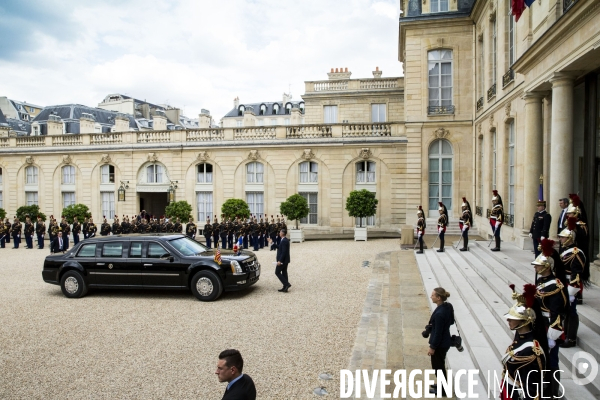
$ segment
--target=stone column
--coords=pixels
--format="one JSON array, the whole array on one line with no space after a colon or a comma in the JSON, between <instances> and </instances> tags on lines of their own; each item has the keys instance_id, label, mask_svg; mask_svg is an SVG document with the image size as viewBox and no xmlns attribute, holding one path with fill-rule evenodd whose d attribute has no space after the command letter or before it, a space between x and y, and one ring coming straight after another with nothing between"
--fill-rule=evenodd
<instances>
[{"instance_id":1,"label":"stone column","mask_svg":"<svg viewBox=\"0 0 600 400\"><path fill-rule=\"evenodd\" d=\"M550 186L549 197L548 201L551 214L554 220L559 216L560 212L557 199L569 196L567 195L573 191L573 115L573 97L574 79L572 76L562 73L555 73L551 80L552 89L551 147L550 168L550 176L547 181Z\"/></svg>"},{"instance_id":2,"label":"stone column","mask_svg":"<svg viewBox=\"0 0 600 400\"><path fill-rule=\"evenodd\" d=\"M543 131L542 108L542 100L545 95L534 92L529 92L524 94L526 121L525 121L524 159L523 183L524 187L523 206L523 212L522 216L524 220L523 230L529 233L530 224L536 209L536 205L538 198L539 178L543 171Z\"/></svg>"}]
</instances>

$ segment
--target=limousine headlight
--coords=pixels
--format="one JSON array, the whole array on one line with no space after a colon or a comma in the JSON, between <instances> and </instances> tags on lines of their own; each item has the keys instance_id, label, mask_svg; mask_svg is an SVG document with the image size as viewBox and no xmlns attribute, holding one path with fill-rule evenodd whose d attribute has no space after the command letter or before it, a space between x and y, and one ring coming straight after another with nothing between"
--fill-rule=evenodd
<instances>
[{"instance_id":1,"label":"limousine headlight","mask_svg":"<svg viewBox=\"0 0 600 400\"><path fill-rule=\"evenodd\" d=\"M233 260L231 262L231 268L233 275L243 275L244 273L240 265L237 261Z\"/></svg>"}]
</instances>

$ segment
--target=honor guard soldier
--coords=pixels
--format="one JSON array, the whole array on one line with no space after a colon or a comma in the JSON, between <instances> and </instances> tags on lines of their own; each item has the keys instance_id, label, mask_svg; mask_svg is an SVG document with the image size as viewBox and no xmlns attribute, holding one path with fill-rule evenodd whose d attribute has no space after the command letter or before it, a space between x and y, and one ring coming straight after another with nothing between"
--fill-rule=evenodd
<instances>
[{"instance_id":1,"label":"honor guard soldier","mask_svg":"<svg viewBox=\"0 0 600 400\"><path fill-rule=\"evenodd\" d=\"M120 223L117 215L115 215L111 229L112 234L115 235L120 234L121 232L121 225Z\"/></svg>"},{"instance_id":2,"label":"honor guard soldier","mask_svg":"<svg viewBox=\"0 0 600 400\"><path fill-rule=\"evenodd\" d=\"M87 233L88 232L87 238L92 238L96 236L97 230L96 224L94 222L92 217L89 218Z\"/></svg>"},{"instance_id":3,"label":"honor guard soldier","mask_svg":"<svg viewBox=\"0 0 600 400\"><path fill-rule=\"evenodd\" d=\"M227 243L228 229L224 215L222 213L221 218L221 222L219 225L219 234L221 242L221 246L223 250L227 248Z\"/></svg>"},{"instance_id":4,"label":"honor guard soldier","mask_svg":"<svg viewBox=\"0 0 600 400\"><path fill-rule=\"evenodd\" d=\"M52 214L50 217L50 222L48 228L49 240L50 244L54 238L58 236L58 231L59 227L56 221L53 216Z\"/></svg>"},{"instance_id":5,"label":"honor guard soldier","mask_svg":"<svg viewBox=\"0 0 600 400\"><path fill-rule=\"evenodd\" d=\"M111 231L111 227L109 223L107 221L106 216L104 216L103 222L101 225L100 232L101 236L106 236L110 235Z\"/></svg>"},{"instance_id":6,"label":"honor guard soldier","mask_svg":"<svg viewBox=\"0 0 600 400\"><path fill-rule=\"evenodd\" d=\"M424 216L424 212L421 206L419 204L417 211L417 229L416 227L417 235L417 241L419 245L419 250L415 253L419 254L423 254L424 238L425 231L426 227L426 221Z\"/></svg>"},{"instance_id":7,"label":"honor guard soldier","mask_svg":"<svg viewBox=\"0 0 600 400\"><path fill-rule=\"evenodd\" d=\"M583 288L589 284L589 270L585 269L586 261L586 254L576 246L576 239L577 219L574 217L569 217L567 221L567 227L558 235L561 242L561 259L563 263L568 280L569 310L565 325L566 341L560 347L572 347L576 346L576 342L579 323L579 319L577 311L577 304L576 295L583 290Z\"/></svg>"},{"instance_id":8,"label":"honor guard soldier","mask_svg":"<svg viewBox=\"0 0 600 400\"><path fill-rule=\"evenodd\" d=\"M502 199L497 190L493 190L493 194L492 201L493 207L491 211L489 220L492 230L492 234L495 241L496 247L491 249L491 251L501 251L500 245L501 241L500 236L501 225L502 225L504 216L503 211L503 206Z\"/></svg>"},{"instance_id":9,"label":"honor guard soldier","mask_svg":"<svg viewBox=\"0 0 600 400\"><path fill-rule=\"evenodd\" d=\"M280 232L282 227L280 217L279 219L279 215L277 215L276 218L276 248L278 248L281 240L279 233Z\"/></svg>"},{"instance_id":10,"label":"honor guard soldier","mask_svg":"<svg viewBox=\"0 0 600 400\"><path fill-rule=\"evenodd\" d=\"M203 234L205 238L207 248L211 248L212 232L213 228L211 223L210 222L210 217L207 217L205 226L204 226L203 230Z\"/></svg>"},{"instance_id":11,"label":"honor guard soldier","mask_svg":"<svg viewBox=\"0 0 600 400\"><path fill-rule=\"evenodd\" d=\"M227 248L229 249L233 249L234 239L234 233L235 229L234 224L230 217L229 216L227 223Z\"/></svg>"},{"instance_id":12,"label":"honor guard soldier","mask_svg":"<svg viewBox=\"0 0 600 400\"><path fill-rule=\"evenodd\" d=\"M174 225L172 221L172 218L168 218L165 223L166 227L166 232L170 233L174 233Z\"/></svg>"},{"instance_id":13,"label":"honor guard soldier","mask_svg":"<svg viewBox=\"0 0 600 400\"><path fill-rule=\"evenodd\" d=\"M132 220L132 222L130 224L130 233L136 234L139 233L139 227L141 223L141 219L138 223L138 219L134 217Z\"/></svg>"},{"instance_id":14,"label":"honor guard soldier","mask_svg":"<svg viewBox=\"0 0 600 400\"><path fill-rule=\"evenodd\" d=\"M173 233L182 233L183 229L181 222L179 217L177 217L175 221L175 223L173 223Z\"/></svg>"},{"instance_id":15,"label":"honor guard soldier","mask_svg":"<svg viewBox=\"0 0 600 400\"><path fill-rule=\"evenodd\" d=\"M123 220L122 218L121 226L120 230L121 234L129 234L130 232L130 227L129 220L128 216L123 215Z\"/></svg>"},{"instance_id":16,"label":"honor guard soldier","mask_svg":"<svg viewBox=\"0 0 600 400\"><path fill-rule=\"evenodd\" d=\"M243 238L243 247L244 249L248 249L249 244L248 235L248 223L249 222L245 221L242 226L241 229L241 234Z\"/></svg>"},{"instance_id":17,"label":"honor guard soldier","mask_svg":"<svg viewBox=\"0 0 600 400\"><path fill-rule=\"evenodd\" d=\"M0 248L5 248L6 239L8 235L8 230L5 225L3 221L0 218Z\"/></svg>"},{"instance_id":18,"label":"honor guard soldier","mask_svg":"<svg viewBox=\"0 0 600 400\"><path fill-rule=\"evenodd\" d=\"M71 228L65 216L62 216L60 226L59 226L62 231L63 245L64 251L67 251L69 247L69 235L71 232Z\"/></svg>"},{"instance_id":19,"label":"honor guard soldier","mask_svg":"<svg viewBox=\"0 0 600 400\"><path fill-rule=\"evenodd\" d=\"M555 397L558 397L558 391L560 379L559 364L559 347L556 342L563 339L565 314L568 312L567 307L567 293L564 283L553 272L552 265L554 262L556 271L559 276L564 276L564 270L561 274L562 263L555 264L552 257L554 241L546 239L541 242L541 253L532 263L536 272L536 299L540 314L540 324L542 324L545 332L548 345L547 356L547 369L550 370L550 376L545 379L546 382L550 382L550 390Z\"/></svg>"},{"instance_id":20,"label":"honor guard soldier","mask_svg":"<svg viewBox=\"0 0 600 400\"><path fill-rule=\"evenodd\" d=\"M147 221L147 220L142 218L140 223L137 228L137 233L144 234L142 233L146 233L149 231L150 227Z\"/></svg>"},{"instance_id":21,"label":"honor guard soldier","mask_svg":"<svg viewBox=\"0 0 600 400\"><path fill-rule=\"evenodd\" d=\"M40 216L37 217L36 228L36 233L38 245L38 249L43 249L44 247L44 237L46 232L46 228L45 224Z\"/></svg>"},{"instance_id":22,"label":"honor guard soldier","mask_svg":"<svg viewBox=\"0 0 600 400\"><path fill-rule=\"evenodd\" d=\"M88 238L88 229L89 221L87 217L85 217L82 226L82 230L84 238L84 240Z\"/></svg>"},{"instance_id":23,"label":"honor guard soldier","mask_svg":"<svg viewBox=\"0 0 600 400\"><path fill-rule=\"evenodd\" d=\"M10 233L12 225L10 222L8 216L5 220L4 225L7 232L6 240L7 241L5 242L10 244ZM2 223L1 221L0 219L0 223Z\"/></svg>"},{"instance_id":24,"label":"honor guard soldier","mask_svg":"<svg viewBox=\"0 0 600 400\"><path fill-rule=\"evenodd\" d=\"M251 223L251 228L252 242L254 252L259 250L259 244L258 240L259 234L259 229L258 222L257 218L253 216L253 219Z\"/></svg>"},{"instance_id":25,"label":"honor guard soldier","mask_svg":"<svg viewBox=\"0 0 600 400\"><path fill-rule=\"evenodd\" d=\"M26 216L26 221L24 227L24 234L26 242L26 248L29 249L33 249L33 240L32 240L35 229L34 224L33 224L29 215Z\"/></svg>"},{"instance_id":26,"label":"honor guard soldier","mask_svg":"<svg viewBox=\"0 0 600 400\"><path fill-rule=\"evenodd\" d=\"M14 249L18 249L21 241L21 237L22 231L23 228L21 223L17 217L15 215L14 221L11 227L11 234L13 239L13 243Z\"/></svg>"},{"instance_id":27,"label":"honor guard soldier","mask_svg":"<svg viewBox=\"0 0 600 400\"><path fill-rule=\"evenodd\" d=\"M271 241L270 251L276 250L277 249L276 245L277 227L273 215L271 215L271 222L269 225L269 237Z\"/></svg>"},{"instance_id":28,"label":"honor guard soldier","mask_svg":"<svg viewBox=\"0 0 600 400\"><path fill-rule=\"evenodd\" d=\"M214 248L218 248L219 239L220 233L220 225L218 221L217 215L214 216L214 221L212 226L213 244Z\"/></svg>"},{"instance_id":29,"label":"honor guard soldier","mask_svg":"<svg viewBox=\"0 0 600 400\"><path fill-rule=\"evenodd\" d=\"M79 235L81 231L81 225L78 221L78 217L76 216L74 216L74 220L72 228L72 230L74 245L77 245L79 241Z\"/></svg>"},{"instance_id":30,"label":"honor guard soldier","mask_svg":"<svg viewBox=\"0 0 600 400\"><path fill-rule=\"evenodd\" d=\"M512 399L516 400L523 399L540 399L542 394L543 373L546 368L546 358L543 334L537 328L536 313L533 308L535 301L536 286L531 284L526 284L523 289L523 294L514 293L514 285L510 285L513 290L513 298L516 302L504 316L511 330L515 331L514 341L507 349L501 361L503 365L503 373L500 398L504 400Z\"/></svg>"},{"instance_id":31,"label":"honor guard soldier","mask_svg":"<svg viewBox=\"0 0 600 400\"><path fill-rule=\"evenodd\" d=\"M159 229L158 231L162 233L166 233L167 231L167 224L164 216L160 216L162 217L159 220Z\"/></svg>"},{"instance_id":32,"label":"honor guard soldier","mask_svg":"<svg viewBox=\"0 0 600 400\"><path fill-rule=\"evenodd\" d=\"M583 251L587 255L592 253L589 250L587 218L587 214L583 205L578 195L574 194L569 194L570 202L566 212L567 217L577 217L576 242L576 247ZM586 257L585 270L589 272L590 266L590 257ZM578 304L582 304L582 290L576 296Z\"/></svg>"},{"instance_id":33,"label":"honor guard soldier","mask_svg":"<svg viewBox=\"0 0 600 400\"><path fill-rule=\"evenodd\" d=\"M463 246L459 251L468 251L468 234L469 230L473 223L472 216L472 211L469 203L464 196L462 199L463 201L461 208L462 208L462 213L461 217L459 221L459 226L461 231L461 235L463 240Z\"/></svg>"},{"instance_id":34,"label":"honor guard soldier","mask_svg":"<svg viewBox=\"0 0 600 400\"><path fill-rule=\"evenodd\" d=\"M549 232L552 218L546 210L546 201L543 200L543 194L542 177L540 177L540 186L537 207L537 211L534 215L529 232L529 236L533 241L535 255L536 259L540 253L538 246L541 241L549 236Z\"/></svg>"},{"instance_id":35,"label":"honor guard soldier","mask_svg":"<svg viewBox=\"0 0 600 400\"><path fill-rule=\"evenodd\" d=\"M258 240L258 245L259 249L265 248L264 247L264 221L262 215L260 215L260 220L258 226L258 235L259 233Z\"/></svg>"},{"instance_id":36,"label":"honor guard soldier","mask_svg":"<svg viewBox=\"0 0 600 400\"><path fill-rule=\"evenodd\" d=\"M186 225L186 236L191 238L194 239L195 239L196 235L196 229L197 229L195 224L193 221L193 217L189 216L188 221Z\"/></svg>"},{"instance_id":37,"label":"honor guard soldier","mask_svg":"<svg viewBox=\"0 0 600 400\"><path fill-rule=\"evenodd\" d=\"M446 206L440 201L438 209L440 215L437 222L438 226L438 237L440 241L440 247L436 252L444 252L445 238L445 233L448 222L448 218Z\"/></svg>"}]
</instances>

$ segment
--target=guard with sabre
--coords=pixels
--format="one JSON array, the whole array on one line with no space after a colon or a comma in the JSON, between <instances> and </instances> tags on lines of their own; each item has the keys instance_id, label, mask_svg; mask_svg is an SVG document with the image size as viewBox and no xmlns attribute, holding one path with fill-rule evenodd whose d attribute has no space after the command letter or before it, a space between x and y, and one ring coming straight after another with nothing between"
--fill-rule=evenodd
<instances>
[{"instance_id":1,"label":"guard with sabre","mask_svg":"<svg viewBox=\"0 0 600 400\"><path fill-rule=\"evenodd\" d=\"M493 207L489 219L493 232L492 239L488 245L488 248L491 244L491 243L495 238L496 247L491 249L491 251L501 251L500 244L501 241L500 236L500 232L501 226L503 222L503 205L501 197L497 190L493 190L493 194L492 201Z\"/></svg>"},{"instance_id":2,"label":"guard with sabre","mask_svg":"<svg viewBox=\"0 0 600 400\"><path fill-rule=\"evenodd\" d=\"M438 237L440 241L440 247L436 252L444 252L444 248L445 240L444 238L448 220L447 210L445 205L441 202L439 202L439 206L438 210L441 216L438 219ZM437 237L436 240L437 242Z\"/></svg>"},{"instance_id":3,"label":"guard with sabre","mask_svg":"<svg viewBox=\"0 0 600 400\"><path fill-rule=\"evenodd\" d=\"M418 242L419 246L419 251L415 252L418 254L423 254L424 239L423 237L425 233L426 226L426 222L423 211L422 206L419 205L418 208L417 215L418 219L417 224L417 242L415 245L415 249Z\"/></svg>"},{"instance_id":4,"label":"guard with sabre","mask_svg":"<svg viewBox=\"0 0 600 400\"><path fill-rule=\"evenodd\" d=\"M461 232L461 237L458 242L456 248L460 245L460 241L464 239L463 246L459 251L468 251L468 232L472 224L472 214L470 205L464 196L463 198L462 209L462 215L459 221L459 225Z\"/></svg>"}]
</instances>

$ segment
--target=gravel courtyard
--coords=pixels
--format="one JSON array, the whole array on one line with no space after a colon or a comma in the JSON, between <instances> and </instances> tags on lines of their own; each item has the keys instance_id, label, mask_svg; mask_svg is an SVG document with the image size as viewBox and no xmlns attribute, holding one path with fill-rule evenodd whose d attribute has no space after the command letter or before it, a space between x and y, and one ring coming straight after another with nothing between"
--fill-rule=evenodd
<instances>
[{"instance_id":1,"label":"gravel courtyard","mask_svg":"<svg viewBox=\"0 0 600 400\"><path fill-rule=\"evenodd\" d=\"M43 261L49 250L1 249L0 289L0 399L97 399L220 399L225 388L214 375L218 353L225 348L235 348L241 351L245 361L244 371L255 380L259 399L317 399L312 390L323 384L331 394L327 398L339 398L339 370L347 367L372 268L361 268L362 261L374 261L377 253L398 249L398 239L382 239L365 242L341 241L314 241L291 245L290 281L293 285L288 294L276 292L281 286L274 274L274 253L263 249L257 253L263 267L260 281L248 291L224 294L218 301L211 303L198 302L189 291L128 291L94 290L82 299L66 299L57 286L44 283L41 276ZM319 381L318 374L329 371L336 379L331 381Z\"/></svg>"}]
</instances>

